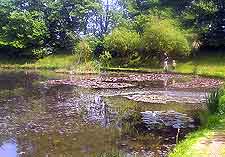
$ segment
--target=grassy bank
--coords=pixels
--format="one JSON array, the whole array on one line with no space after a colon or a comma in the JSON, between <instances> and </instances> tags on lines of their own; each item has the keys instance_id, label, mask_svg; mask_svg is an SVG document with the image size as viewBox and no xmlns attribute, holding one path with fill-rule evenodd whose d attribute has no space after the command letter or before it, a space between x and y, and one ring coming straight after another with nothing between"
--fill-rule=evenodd
<instances>
[{"instance_id":1,"label":"grassy bank","mask_svg":"<svg viewBox=\"0 0 225 157\"><path fill-rule=\"evenodd\" d=\"M225 157L224 151L225 145L225 91L222 87L216 91L214 91L209 95L207 99L208 113L204 114L201 119L202 124L201 129L194 133L191 133L186 139L176 146L174 150L169 156L170 157L190 157L188 156L195 157L203 157L216 156Z\"/></svg>"},{"instance_id":2,"label":"grassy bank","mask_svg":"<svg viewBox=\"0 0 225 157\"><path fill-rule=\"evenodd\" d=\"M225 140L225 139L218 139L216 137L218 134L220 138L225 135L225 115L217 116L219 115L213 115L215 116L210 116L208 120L208 123L204 126L198 131L189 135L186 139L179 144L178 144L174 150L169 156L170 157L206 157L210 156L210 153L212 156L212 149L216 149L216 148L213 148L212 144L214 143L221 142L217 140ZM219 147L217 143L217 147L216 154L222 157L224 157L225 156L224 152L225 144L221 144Z\"/></svg>"},{"instance_id":3,"label":"grassy bank","mask_svg":"<svg viewBox=\"0 0 225 157\"><path fill-rule=\"evenodd\" d=\"M225 78L225 56L202 56L204 57L199 57L190 61L183 62L179 62L177 67L176 72L187 73L193 73L201 75L218 77Z\"/></svg>"},{"instance_id":4,"label":"grassy bank","mask_svg":"<svg viewBox=\"0 0 225 157\"><path fill-rule=\"evenodd\" d=\"M53 70L61 72L73 71L75 73L97 73L100 71L100 67L93 61L81 64L77 64L78 62L76 56L72 55L52 55L36 61L26 60L16 60L9 59L11 60L1 59L0 62L0 68L3 69L30 69L49 70Z\"/></svg>"},{"instance_id":5,"label":"grassy bank","mask_svg":"<svg viewBox=\"0 0 225 157\"><path fill-rule=\"evenodd\" d=\"M199 57L195 59L191 60L183 61L178 61L177 66L175 71L171 71L174 72L188 74L196 74L206 76L216 77L221 78L225 78L225 56L202 56L204 57ZM161 72L164 70L161 68L157 68L159 69L148 67L140 67L128 68L114 67L112 68L106 68L106 70L113 71L133 72Z\"/></svg>"},{"instance_id":6,"label":"grassy bank","mask_svg":"<svg viewBox=\"0 0 225 157\"><path fill-rule=\"evenodd\" d=\"M72 55L53 55L36 61L16 60L11 60L1 59L0 62L0 68L7 69L36 69L55 70L63 72L66 71L72 71L82 73L86 72L87 73L92 73L92 72L96 73L100 72L100 65L95 62L89 62L84 64L78 65L76 56ZM203 56L192 60L182 61L178 61L177 67L175 71L173 72L193 74L191 73L207 76L225 78L225 56L221 57L222 56ZM113 67L109 68L102 68L102 70L112 71L133 72L162 72L163 70L162 68L140 67L128 68Z\"/></svg>"},{"instance_id":7,"label":"grassy bank","mask_svg":"<svg viewBox=\"0 0 225 157\"><path fill-rule=\"evenodd\" d=\"M20 60L14 59L1 59L0 62L0 68L11 69L66 69L72 66L74 61L74 56L72 55L56 55L52 56L49 56L42 59L36 61L19 59Z\"/></svg>"}]
</instances>

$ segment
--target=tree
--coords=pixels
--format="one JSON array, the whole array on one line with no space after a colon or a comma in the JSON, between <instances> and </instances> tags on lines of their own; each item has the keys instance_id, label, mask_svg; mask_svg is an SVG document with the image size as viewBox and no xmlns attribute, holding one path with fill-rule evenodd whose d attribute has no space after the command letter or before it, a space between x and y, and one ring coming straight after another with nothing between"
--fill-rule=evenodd
<instances>
[{"instance_id":1,"label":"tree","mask_svg":"<svg viewBox=\"0 0 225 157\"><path fill-rule=\"evenodd\" d=\"M198 34L198 39L202 44L202 46L206 47L210 46L211 47L225 47L225 37L224 39L225 33L225 5L225 1L219 0L211 0L207 1L201 0L195 0L190 5L184 12L183 14L184 20L185 18L184 23L186 27L191 28L194 30L195 34Z\"/></svg>"},{"instance_id":2,"label":"tree","mask_svg":"<svg viewBox=\"0 0 225 157\"><path fill-rule=\"evenodd\" d=\"M109 33L116 27L120 25L124 22L123 12L123 8L121 8L119 1L120 0L98 0L99 8L95 10L89 20L88 26L87 33L95 35L97 37L102 38Z\"/></svg>"},{"instance_id":3,"label":"tree","mask_svg":"<svg viewBox=\"0 0 225 157\"><path fill-rule=\"evenodd\" d=\"M2 18L0 20L0 31L0 44L2 48L16 48L13 50L23 50L31 48L30 52L34 49L41 47L53 47L56 49L64 49L71 50L74 44L79 40L80 36L84 34L87 29L88 25L88 20L95 10L99 8L98 1L96 0L85 0L83 1L75 0L13 0L0 0L0 14Z\"/></svg>"},{"instance_id":4,"label":"tree","mask_svg":"<svg viewBox=\"0 0 225 157\"><path fill-rule=\"evenodd\" d=\"M71 49L74 44L73 41L69 35L72 33L77 37L81 35L86 33L88 22L88 20L93 13L96 9L99 9L99 5L97 0L85 0L81 1L77 0L57 0L59 1L51 0L17 0L16 3L17 7L23 10L35 11L42 12L44 15L44 19L48 28L49 33L49 37L48 41L50 42L49 44L55 47L66 49Z\"/></svg>"},{"instance_id":5,"label":"tree","mask_svg":"<svg viewBox=\"0 0 225 157\"><path fill-rule=\"evenodd\" d=\"M43 15L35 11L30 12L28 11L23 11L15 10L9 13L5 13L4 23L1 24L0 41L0 47L8 46L17 49L26 49L32 47L38 47L42 45L43 44L47 34L47 28L43 19Z\"/></svg>"},{"instance_id":6,"label":"tree","mask_svg":"<svg viewBox=\"0 0 225 157\"><path fill-rule=\"evenodd\" d=\"M147 52L152 53L167 53L171 55L189 55L191 50L187 39L185 36L185 33L179 28L173 20L167 19L162 20L158 19L154 19L151 23L147 23L146 27L145 28L142 40L143 42L143 46L146 50Z\"/></svg>"},{"instance_id":7,"label":"tree","mask_svg":"<svg viewBox=\"0 0 225 157\"><path fill-rule=\"evenodd\" d=\"M124 63L127 63L132 55L133 54L138 51L140 43L140 35L134 31L128 29L123 27L121 27L113 30L112 33L105 37L104 41L106 49L112 53L114 57L120 57L124 59L125 59Z\"/></svg>"}]
</instances>

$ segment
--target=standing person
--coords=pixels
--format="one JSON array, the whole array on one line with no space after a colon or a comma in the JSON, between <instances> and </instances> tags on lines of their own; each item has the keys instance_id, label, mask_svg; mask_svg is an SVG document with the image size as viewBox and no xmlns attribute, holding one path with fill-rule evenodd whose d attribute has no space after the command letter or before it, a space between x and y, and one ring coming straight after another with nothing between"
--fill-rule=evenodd
<instances>
[{"instance_id":1,"label":"standing person","mask_svg":"<svg viewBox=\"0 0 225 157\"><path fill-rule=\"evenodd\" d=\"M176 62L177 61L173 60L172 65L172 69L175 70L176 68Z\"/></svg>"},{"instance_id":2,"label":"standing person","mask_svg":"<svg viewBox=\"0 0 225 157\"><path fill-rule=\"evenodd\" d=\"M168 63L169 59L167 53L164 53L164 57L165 55L164 60L164 68L163 68L165 72L168 72L169 68L168 67Z\"/></svg>"}]
</instances>

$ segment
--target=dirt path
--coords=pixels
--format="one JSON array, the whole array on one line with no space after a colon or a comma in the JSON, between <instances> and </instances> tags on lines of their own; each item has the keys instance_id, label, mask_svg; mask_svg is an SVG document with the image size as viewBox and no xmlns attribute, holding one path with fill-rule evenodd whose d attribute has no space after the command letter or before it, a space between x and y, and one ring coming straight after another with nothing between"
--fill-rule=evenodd
<instances>
[{"instance_id":1,"label":"dirt path","mask_svg":"<svg viewBox=\"0 0 225 157\"><path fill-rule=\"evenodd\" d=\"M208 138L204 138L197 143L198 144L193 145L192 149L196 150L192 152L196 152L194 154L190 154L190 157L225 157L225 131L218 131L213 133L215 134L212 137Z\"/></svg>"}]
</instances>

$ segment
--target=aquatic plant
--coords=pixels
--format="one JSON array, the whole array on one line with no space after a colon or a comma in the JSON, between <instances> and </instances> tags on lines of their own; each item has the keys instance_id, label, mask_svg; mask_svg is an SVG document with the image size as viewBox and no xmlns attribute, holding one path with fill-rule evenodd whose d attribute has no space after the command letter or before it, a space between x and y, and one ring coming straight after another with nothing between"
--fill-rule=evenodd
<instances>
[{"instance_id":1,"label":"aquatic plant","mask_svg":"<svg viewBox=\"0 0 225 157\"><path fill-rule=\"evenodd\" d=\"M122 119L122 130L121 130L124 135L126 134L130 136L135 136L140 134L141 132L142 134L142 129L144 126L142 120L141 113L136 110L132 110L134 111L130 111L130 112L127 116Z\"/></svg>"},{"instance_id":2,"label":"aquatic plant","mask_svg":"<svg viewBox=\"0 0 225 157\"><path fill-rule=\"evenodd\" d=\"M219 104L220 99L224 94L225 96L225 92L224 89L220 88L222 89L218 89L212 92L208 95L207 96L207 100L206 98L207 102L207 105L209 113L212 114L219 113L220 111L219 112L220 108L220 102Z\"/></svg>"},{"instance_id":3,"label":"aquatic plant","mask_svg":"<svg viewBox=\"0 0 225 157\"><path fill-rule=\"evenodd\" d=\"M224 114L225 112L225 95L224 95L220 97L219 102L219 110L220 114Z\"/></svg>"},{"instance_id":4,"label":"aquatic plant","mask_svg":"<svg viewBox=\"0 0 225 157\"><path fill-rule=\"evenodd\" d=\"M123 155L119 152L112 152L108 153L102 153L96 156L99 157L121 157L125 156Z\"/></svg>"},{"instance_id":5,"label":"aquatic plant","mask_svg":"<svg viewBox=\"0 0 225 157\"><path fill-rule=\"evenodd\" d=\"M99 56L99 60L102 66L105 67L109 67L111 63L112 57L112 56L109 51L104 51L106 52L102 52L104 53Z\"/></svg>"}]
</instances>

